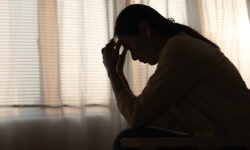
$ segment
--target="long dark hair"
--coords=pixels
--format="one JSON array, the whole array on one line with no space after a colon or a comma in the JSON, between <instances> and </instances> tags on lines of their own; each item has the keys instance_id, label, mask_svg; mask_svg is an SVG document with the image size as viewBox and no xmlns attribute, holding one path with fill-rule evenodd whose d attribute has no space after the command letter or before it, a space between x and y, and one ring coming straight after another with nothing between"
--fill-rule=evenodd
<instances>
[{"instance_id":1,"label":"long dark hair","mask_svg":"<svg viewBox=\"0 0 250 150\"><path fill-rule=\"evenodd\" d=\"M193 37L204 41L212 45L217 48L219 48L217 45L203 36L198 32L193 29L192 28L182 24L176 23L175 23L173 19L167 19L157 12L157 11L150 7L145 5L139 4L132 4L134 5L130 5L123 10L122 11L119 15L116 21L114 33L115 36L124 35L136 35L138 32L138 24L140 20L144 20L148 22L151 27L157 31L171 36L175 35L181 32L184 32L189 35Z\"/></svg>"}]
</instances>

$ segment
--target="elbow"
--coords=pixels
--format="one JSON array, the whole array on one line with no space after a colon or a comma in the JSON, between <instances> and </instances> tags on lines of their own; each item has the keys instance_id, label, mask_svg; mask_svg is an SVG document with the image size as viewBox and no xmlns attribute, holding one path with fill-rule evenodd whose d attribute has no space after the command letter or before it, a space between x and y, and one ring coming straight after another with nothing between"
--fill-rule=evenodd
<instances>
[{"instance_id":1,"label":"elbow","mask_svg":"<svg viewBox=\"0 0 250 150\"><path fill-rule=\"evenodd\" d=\"M136 110L132 112L130 116L131 116L128 121L128 123L129 123L131 127L136 128L141 127L145 127L149 125L147 118L142 114L144 113L141 113L137 110Z\"/></svg>"},{"instance_id":2,"label":"elbow","mask_svg":"<svg viewBox=\"0 0 250 150\"><path fill-rule=\"evenodd\" d=\"M132 121L129 123L132 128L146 127L147 125L143 123L136 120Z\"/></svg>"},{"instance_id":3,"label":"elbow","mask_svg":"<svg viewBox=\"0 0 250 150\"><path fill-rule=\"evenodd\" d=\"M148 116L145 116L145 109L139 104L137 99L135 97L131 100L129 101L125 101L128 103L126 104L122 103L118 103L118 108L121 113L123 116L127 121L130 126L134 128L135 127L144 127L148 125L149 125L149 123Z\"/></svg>"}]
</instances>

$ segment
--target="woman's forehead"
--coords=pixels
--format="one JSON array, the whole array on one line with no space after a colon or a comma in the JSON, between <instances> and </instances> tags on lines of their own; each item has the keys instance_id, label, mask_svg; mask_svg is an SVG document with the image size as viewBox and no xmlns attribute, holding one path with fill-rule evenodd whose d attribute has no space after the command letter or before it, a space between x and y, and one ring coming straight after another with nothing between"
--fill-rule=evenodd
<instances>
[{"instance_id":1,"label":"woman's forehead","mask_svg":"<svg viewBox=\"0 0 250 150\"><path fill-rule=\"evenodd\" d=\"M122 44L124 48L129 49L128 43L129 45L128 38L130 37L124 36L119 36L118 39L121 44L121 46Z\"/></svg>"}]
</instances>

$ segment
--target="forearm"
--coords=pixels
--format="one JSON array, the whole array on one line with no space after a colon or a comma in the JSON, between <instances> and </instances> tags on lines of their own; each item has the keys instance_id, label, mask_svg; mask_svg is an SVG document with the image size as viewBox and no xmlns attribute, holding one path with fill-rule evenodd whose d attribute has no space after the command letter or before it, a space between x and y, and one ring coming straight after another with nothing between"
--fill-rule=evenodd
<instances>
[{"instance_id":1,"label":"forearm","mask_svg":"<svg viewBox=\"0 0 250 150\"><path fill-rule=\"evenodd\" d=\"M133 123L133 119L134 121L132 114L130 114L134 111L131 112L131 110L135 109L133 108L133 104L135 96L133 94L130 89L127 81L123 75L123 77L118 74L119 73L114 72L110 72L108 73L112 86L116 99L118 108L120 112L128 122L131 126Z\"/></svg>"},{"instance_id":2,"label":"forearm","mask_svg":"<svg viewBox=\"0 0 250 150\"><path fill-rule=\"evenodd\" d=\"M110 71L109 70L108 75L110 79L111 83L116 99L117 99L120 97L118 96L120 91L126 91L128 94L129 95L133 98L134 96L133 92L132 92L126 79L123 73L118 73L115 71Z\"/></svg>"},{"instance_id":3,"label":"forearm","mask_svg":"<svg viewBox=\"0 0 250 150\"><path fill-rule=\"evenodd\" d=\"M119 50L121 46L121 43L117 42L116 44L113 39L102 49L103 61L103 62L107 70L108 75L110 79L117 103L118 108L120 112L126 119L129 123L130 124L132 124L134 119L134 106L135 98L136 98L133 94L125 77L123 73L123 69L126 55L127 49L123 50L122 54L120 56L119 54Z\"/></svg>"},{"instance_id":4,"label":"forearm","mask_svg":"<svg viewBox=\"0 0 250 150\"><path fill-rule=\"evenodd\" d=\"M129 95L134 95L132 91L126 78L123 72L124 71L120 71L117 73L120 78L122 81L124 85L126 90L131 94Z\"/></svg>"}]
</instances>

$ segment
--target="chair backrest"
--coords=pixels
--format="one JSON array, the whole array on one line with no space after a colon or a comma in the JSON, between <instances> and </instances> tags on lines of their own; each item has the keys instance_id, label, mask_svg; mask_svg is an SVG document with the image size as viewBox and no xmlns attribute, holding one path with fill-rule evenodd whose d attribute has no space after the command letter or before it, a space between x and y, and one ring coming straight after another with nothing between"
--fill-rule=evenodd
<instances>
[{"instance_id":1,"label":"chair backrest","mask_svg":"<svg viewBox=\"0 0 250 150\"><path fill-rule=\"evenodd\" d=\"M121 146L123 147L132 148L139 148L142 150L154 150L157 148L175 148L188 147L192 147L200 149L221 149L219 148L228 149L232 150L232 149L236 150L240 149L241 150L250 150L250 136L248 137L228 137L208 138L196 138L176 137L156 138L125 138L121 139Z\"/></svg>"}]
</instances>

